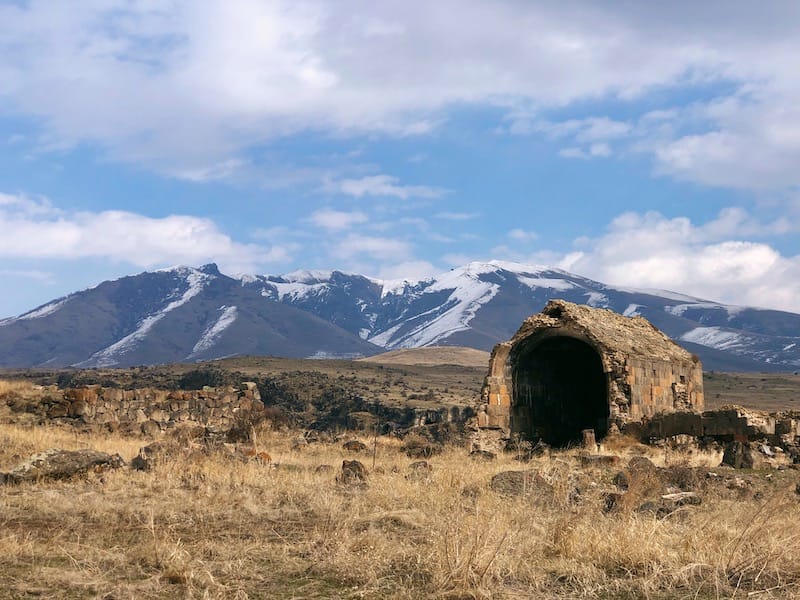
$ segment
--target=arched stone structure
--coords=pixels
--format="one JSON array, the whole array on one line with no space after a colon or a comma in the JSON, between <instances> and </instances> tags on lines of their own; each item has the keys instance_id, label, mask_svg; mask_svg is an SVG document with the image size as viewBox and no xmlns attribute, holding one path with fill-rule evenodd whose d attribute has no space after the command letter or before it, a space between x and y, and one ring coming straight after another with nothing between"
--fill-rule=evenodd
<instances>
[{"instance_id":1,"label":"arched stone structure","mask_svg":"<svg viewBox=\"0 0 800 600\"><path fill-rule=\"evenodd\" d=\"M603 438L613 422L619 426L657 413L704 409L702 367L697 358L670 340L667 336L641 317L625 317L610 311L553 300L540 313L529 317L511 340L494 346L484 385L478 419L478 427L502 430L507 437L514 434L560 446L579 441L583 429L593 429L598 438Z\"/></svg>"}]
</instances>

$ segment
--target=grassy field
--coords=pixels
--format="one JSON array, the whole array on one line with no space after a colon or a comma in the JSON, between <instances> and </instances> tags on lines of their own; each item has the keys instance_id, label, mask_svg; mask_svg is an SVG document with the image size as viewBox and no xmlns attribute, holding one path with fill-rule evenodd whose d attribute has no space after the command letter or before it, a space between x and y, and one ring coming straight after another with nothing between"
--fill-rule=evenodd
<instances>
[{"instance_id":1,"label":"grassy field","mask_svg":"<svg viewBox=\"0 0 800 600\"><path fill-rule=\"evenodd\" d=\"M505 454L490 462L471 459L463 446L450 446L429 460L431 472L420 477L396 438L379 438L372 457L373 439L362 439L371 449L366 455L350 455L338 443L293 444L300 433L264 425L256 434L256 449L272 455L272 465L240 461L223 447L183 447L147 473L124 468L71 480L0 486L0 598L654 598L797 598L800 588L800 470L734 472L718 468L720 454L646 448L629 440L607 440L605 451L620 456L619 466L581 465L579 450L560 451L522 463ZM250 378L276 377L302 387L305 381L330 381L387 404L411 406L472 405L478 396L485 369L480 366L296 360L253 357L218 361L212 366ZM35 452L51 448L90 448L122 455L129 462L149 440L109 433L80 432L68 426L27 426L5 422L0 413L0 471L7 471ZM800 376L784 374L705 373L707 407L735 404L765 410L798 410ZM174 365L70 374L111 381L124 387L171 385L199 365ZM635 478L620 502L608 512L608 498L620 492L613 479L630 457L644 455L665 469L660 477ZM703 504L683 507L663 518L636 508L680 488L699 492ZM489 487L493 476L503 471L527 469L538 487L531 495L508 497ZM343 459L359 458L369 470L366 487L342 485L335 480ZM20 382L0 381L0 393L34 394L31 381L56 382L61 372L25 372Z\"/></svg>"},{"instance_id":2,"label":"grassy field","mask_svg":"<svg viewBox=\"0 0 800 600\"><path fill-rule=\"evenodd\" d=\"M800 470L745 471L719 470L720 453L649 448L622 438L606 439L604 452L621 457L618 465L584 464L579 450L563 450L522 463L509 453L491 461L471 459L463 446L451 446L429 459L430 469L414 469L398 438L363 439L369 451L356 455L345 452L341 442L296 444L299 433L265 424L254 432L254 450L270 453L273 463L242 462L223 445L183 444L147 473L124 468L65 481L41 481L0 487L0 598L533 598L794 598L800 596ZM88 448L120 454L129 462L148 440L109 433L81 433L68 426L27 426L5 423L0 424L0 471L7 471L31 454L50 448ZM666 492L695 490L703 501L665 515L642 509ZM531 487L526 495L506 496L490 487L493 475L510 470L528 470ZM614 479L630 458L646 456L663 469L658 473L630 474L624 496ZM364 486L336 482L343 459L361 460L369 472ZM0 392L29 393L30 383L0 383Z\"/></svg>"}]
</instances>

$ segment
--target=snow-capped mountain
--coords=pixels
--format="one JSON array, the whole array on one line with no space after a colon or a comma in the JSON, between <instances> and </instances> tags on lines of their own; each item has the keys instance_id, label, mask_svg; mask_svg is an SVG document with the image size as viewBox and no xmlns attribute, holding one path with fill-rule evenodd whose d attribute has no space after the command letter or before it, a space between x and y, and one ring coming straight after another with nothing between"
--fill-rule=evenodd
<instances>
[{"instance_id":1,"label":"snow-capped mountain","mask_svg":"<svg viewBox=\"0 0 800 600\"><path fill-rule=\"evenodd\" d=\"M628 316L642 315L693 352L699 354L709 369L793 370L800 366L800 314L726 305L662 290L617 288L558 269L499 261L469 263L426 281L385 281L337 271L300 271L277 277L247 277L242 279L243 286L255 288L265 297L309 311L384 349L438 345L458 345L488 350L497 342L511 337L525 317L540 310L552 297L608 309Z\"/></svg>"},{"instance_id":2,"label":"snow-capped mountain","mask_svg":"<svg viewBox=\"0 0 800 600\"><path fill-rule=\"evenodd\" d=\"M374 354L379 348L312 314L287 304L268 301L253 290L241 285L241 281L221 274L213 264L197 269L183 267L141 274L103 283L93 288L72 294L15 318L0 321L0 366L59 366L99 367L195 361L240 354L266 354L291 357L306 357L314 355L351 356Z\"/></svg>"},{"instance_id":3,"label":"snow-capped mountain","mask_svg":"<svg viewBox=\"0 0 800 600\"><path fill-rule=\"evenodd\" d=\"M701 358L708 370L794 370L800 367L800 315L778 311L729 306L666 291L617 288L553 268L493 261L471 263L425 281L386 281L341 271L299 271L279 276L248 275L234 278L221 274L213 264L197 269L183 267L126 277L62 298L15 318L0 321L0 366L119 366L208 359L237 354L268 354L296 357L369 355L388 349L436 345L458 345L488 350L496 343L510 338L525 317L540 310L552 297L609 309L627 315L642 315Z\"/></svg>"}]
</instances>

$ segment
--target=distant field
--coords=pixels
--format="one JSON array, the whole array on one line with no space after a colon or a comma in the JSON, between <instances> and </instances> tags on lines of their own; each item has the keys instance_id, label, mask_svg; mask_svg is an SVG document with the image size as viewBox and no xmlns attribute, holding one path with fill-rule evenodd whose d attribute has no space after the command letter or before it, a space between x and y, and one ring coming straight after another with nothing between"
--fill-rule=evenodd
<instances>
[{"instance_id":1,"label":"distant field","mask_svg":"<svg viewBox=\"0 0 800 600\"><path fill-rule=\"evenodd\" d=\"M121 369L63 370L0 370L1 378L22 378L50 384L74 377L76 382L98 383L126 388L141 387L174 388L181 376L196 369L213 368L240 373L244 378L280 377L298 387L307 386L310 393L321 384L319 380L334 381L369 400L390 406L435 407L454 405L467 406L478 402L484 375L488 366L488 353L465 348L438 347L393 351L363 360L317 360L268 357L236 357L207 363L170 365ZM767 411L800 410L800 376L789 373L740 373L706 372L704 376L706 405L710 409L732 404Z\"/></svg>"},{"instance_id":2,"label":"distant field","mask_svg":"<svg viewBox=\"0 0 800 600\"><path fill-rule=\"evenodd\" d=\"M706 406L710 409L732 404L768 411L800 410L800 376L788 373L732 373L706 372L704 376Z\"/></svg>"},{"instance_id":3,"label":"distant field","mask_svg":"<svg viewBox=\"0 0 800 600\"><path fill-rule=\"evenodd\" d=\"M420 365L424 366L447 365L455 365L485 369L488 365L490 354L487 352L471 348L451 346L430 347L396 350L358 360L361 362L366 362L397 365Z\"/></svg>"}]
</instances>

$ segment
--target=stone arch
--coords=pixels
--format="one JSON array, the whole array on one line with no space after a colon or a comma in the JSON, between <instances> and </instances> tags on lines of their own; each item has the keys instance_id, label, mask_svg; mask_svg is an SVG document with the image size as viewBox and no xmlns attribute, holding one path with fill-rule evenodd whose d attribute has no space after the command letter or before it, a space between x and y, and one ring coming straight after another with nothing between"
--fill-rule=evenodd
<instances>
[{"instance_id":1,"label":"stone arch","mask_svg":"<svg viewBox=\"0 0 800 600\"><path fill-rule=\"evenodd\" d=\"M580 442L582 429L593 429L598 439L604 437L608 430L610 412L608 375L602 355L588 339L575 335L560 335L550 332L522 340L510 353L513 422L515 431L532 440L540 440L554 446L563 446Z\"/></svg>"}]
</instances>

